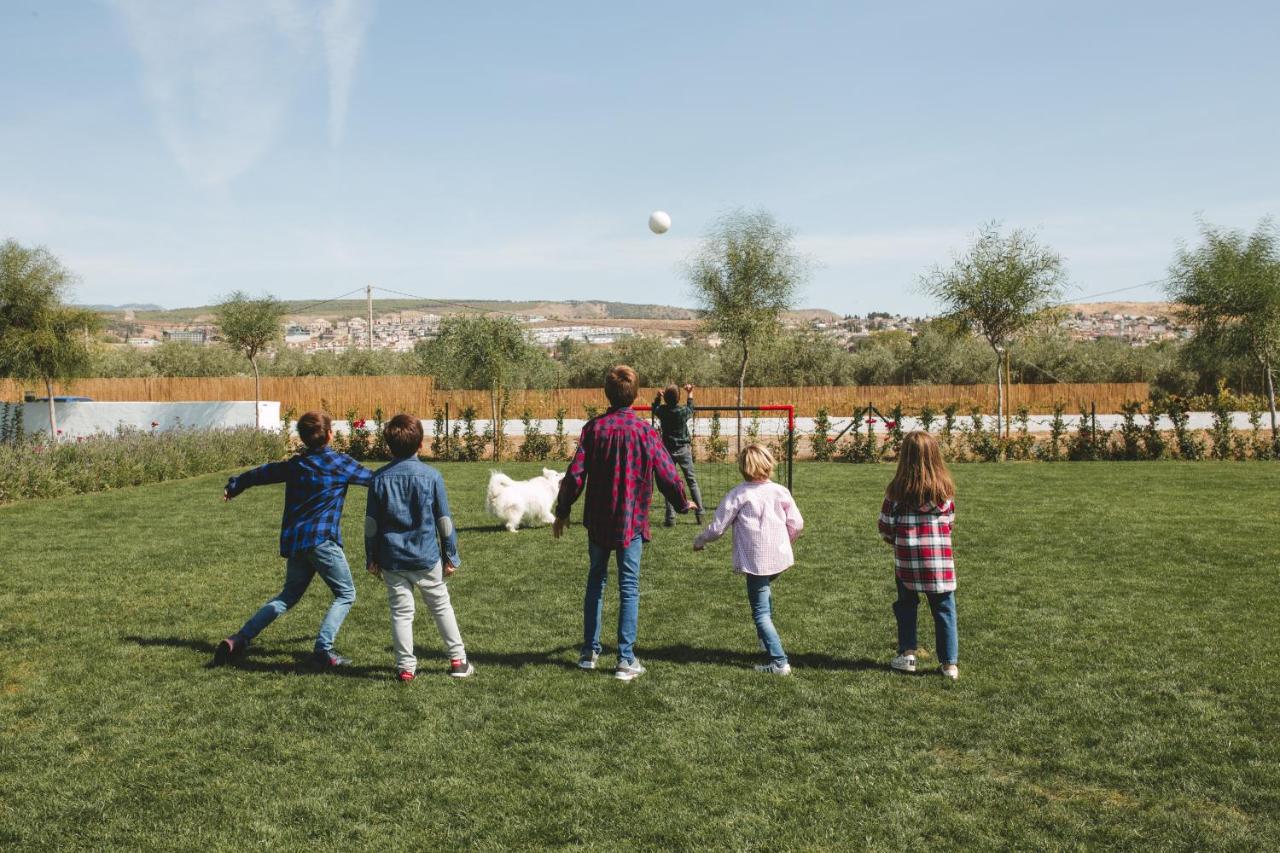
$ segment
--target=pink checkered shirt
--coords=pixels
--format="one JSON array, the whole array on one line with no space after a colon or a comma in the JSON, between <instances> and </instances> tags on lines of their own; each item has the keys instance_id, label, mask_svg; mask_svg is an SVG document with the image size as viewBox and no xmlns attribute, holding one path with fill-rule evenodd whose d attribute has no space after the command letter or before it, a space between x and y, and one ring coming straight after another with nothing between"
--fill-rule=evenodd
<instances>
[{"instance_id":1,"label":"pink checkered shirt","mask_svg":"<svg viewBox=\"0 0 1280 853\"><path fill-rule=\"evenodd\" d=\"M792 543L800 534L804 523L790 492L781 485L771 482L758 483L744 482L733 488L720 502L713 520L695 539L695 545L704 545L721 537L731 526L733 531L733 564L735 571L744 574L767 576L780 573L794 564Z\"/></svg>"},{"instance_id":2,"label":"pink checkered shirt","mask_svg":"<svg viewBox=\"0 0 1280 853\"><path fill-rule=\"evenodd\" d=\"M586 423L582 432L576 453L561 483L555 513L558 518L568 518L573 504L585 487L587 491L582 520L593 543L608 548L626 547L639 534L645 542L650 540L650 504L654 480L670 502L682 513L689 509L682 480L657 430L628 407L612 409Z\"/></svg>"},{"instance_id":3,"label":"pink checkered shirt","mask_svg":"<svg viewBox=\"0 0 1280 853\"><path fill-rule=\"evenodd\" d=\"M951 538L955 512L954 500L949 500L940 506L929 505L915 508L903 507L886 498L880 512L878 526L883 539L894 546L895 570L897 578L908 588L920 592L948 592L957 588Z\"/></svg>"}]
</instances>

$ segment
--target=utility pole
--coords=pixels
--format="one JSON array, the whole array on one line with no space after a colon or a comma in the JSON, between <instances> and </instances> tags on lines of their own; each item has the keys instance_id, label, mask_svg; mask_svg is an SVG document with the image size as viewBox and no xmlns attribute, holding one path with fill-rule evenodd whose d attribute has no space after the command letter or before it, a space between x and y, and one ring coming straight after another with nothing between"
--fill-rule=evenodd
<instances>
[{"instance_id":1,"label":"utility pole","mask_svg":"<svg viewBox=\"0 0 1280 853\"><path fill-rule=\"evenodd\" d=\"M371 352L374 348L373 310L372 289L372 284L367 284L366 289L368 324L368 348Z\"/></svg>"}]
</instances>

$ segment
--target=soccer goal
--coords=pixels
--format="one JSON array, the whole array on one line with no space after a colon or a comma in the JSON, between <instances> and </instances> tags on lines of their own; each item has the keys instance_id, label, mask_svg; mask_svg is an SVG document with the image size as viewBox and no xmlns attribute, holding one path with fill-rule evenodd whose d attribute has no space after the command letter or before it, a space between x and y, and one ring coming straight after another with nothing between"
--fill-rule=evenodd
<instances>
[{"instance_id":1,"label":"soccer goal","mask_svg":"<svg viewBox=\"0 0 1280 853\"><path fill-rule=\"evenodd\" d=\"M693 469L706 513L712 512L723 496L742 480L735 462L740 448L754 442L767 447L776 461L772 479L793 491L793 465L796 448L795 407L788 404L753 406L696 406L690 424L694 462ZM654 499L653 519L660 523L666 512L666 499L659 496ZM653 419L652 406L635 406L636 411ZM692 516L684 517L676 515L677 522L693 523ZM741 418L741 439L738 431Z\"/></svg>"}]
</instances>

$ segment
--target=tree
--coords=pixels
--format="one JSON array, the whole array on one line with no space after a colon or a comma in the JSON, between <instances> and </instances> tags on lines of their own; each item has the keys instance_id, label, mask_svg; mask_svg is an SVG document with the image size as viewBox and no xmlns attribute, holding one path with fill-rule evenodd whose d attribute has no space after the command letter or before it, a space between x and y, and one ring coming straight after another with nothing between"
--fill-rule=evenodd
<instances>
[{"instance_id":1,"label":"tree","mask_svg":"<svg viewBox=\"0 0 1280 853\"><path fill-rule=\"evenodd\" d=\"M546 360L547 356L529 343L519 322L510 317L471 316L455 315L442 320L437 338L420 350L423 366L445 386L487 389L489 393L494 459L501 460L505 440L500 416L504 407L500 402L510 388L522 381L523 374L537 368L539 359Z\"/></svg>"},{"instance_id":2,"label":"tree","mask_svg":"<svg viewBox=\"0 0 1280 853\"><path fill-rule=\"evenodd\" d=\"M242 291L236 291L219 303L215 309L216 321L224 341L247 358L252 368L255 386L255 424L260 427L260 415L261 389L258 356L281 338L281 325L285 311L285 305L269 295L254 300Z\"/></svg>"},{"instance_id":3,"label":"tree","mask_svg":"<svg viewBox=\"0 0 1280 853\"><path fill-rule=\"evenodd\" d=\"M1044 318L1048 310L1064 294L1065 274L1061 257L1050 249L1040 245L1030 233L1016 228L1004 237L997 222L982 225L967 255L956 258L950 266L935 268L920 279L923 290L942 303L948 319L966 332L979 334L992 349L996 363L998 437L1004 422L1005 401L1002 363L1011 343Z\"/></svg>"},{"instance_id":4,"label":"tree","mask_svg":"<svg viewBox=\"0 0 1280 853\"><path fill-rule=\"evenodd\" d=\"M1182 306L1181 315L1195 327L1195 348L1232 357L1248 357L1260 369L1267 396L1274 443L1280 448L1273 370L1280 359L1280 247L1275 226L1271 220L1263 219L1251 236L1239 231L1223 231L1201 222L1202 242L1195 250L1180 248L1171 266L1167 289L1171 298Z\"/></svg>"},{"instance_id":5,"label":"tree","mask_svg":"<svg viewBox=\"0 0 1280 853\"><path fill-rule=\"evenodd\" d=\"M720 335L725 342L731 342L740 352L737 376L739 408L743 405L744 389L750 357L754 347L779 330L781 314L793 306L809 268L808 261L795 251L793 231L779 225L769 212L738 210L722 216L714 225L700 247L686 264L685 270L692 287L694 297L704 315L706 331ZM742 442L742 413L739 409L737 421L738 444Z\"/></svg>"},{"instance_id":6,"label":"tree","mask_svg":"<svg viewBox=\"0 0 1280 853\"><path fill-rule=\"evenodd\" d=\"M93 359L89 335L100 327L101 319L96 312L64 305L63 300L73 280L72 274L46 248L25 248L13 240L6 240L0 247L0 371L19 378L43 381L46 393L51 436L56 442L58 434L53 382L68 381L84 374Z\"/></svg>"}]
</instances>

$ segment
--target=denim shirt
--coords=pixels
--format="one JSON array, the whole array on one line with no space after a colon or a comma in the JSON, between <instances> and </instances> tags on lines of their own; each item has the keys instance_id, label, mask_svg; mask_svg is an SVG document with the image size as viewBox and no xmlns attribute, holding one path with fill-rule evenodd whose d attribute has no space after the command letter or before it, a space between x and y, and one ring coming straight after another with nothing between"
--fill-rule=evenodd
<instances>
[{"instance_id":1,"label":"denim shirt","mask_svg":"<svg viewBox=\"0 0 1280 853\"><path fill-rule=\"evenodd\" d=\"M450 513L442 475L434 468L421 462L414 456L393 461L376 472L369 487L365 524L366 563L375 562L382 569L409 571L430 570L441 560L441 541L444 549L444 557L455 566L460 564L457 548L457 536Z\"/></svg>"}]
</instances>

